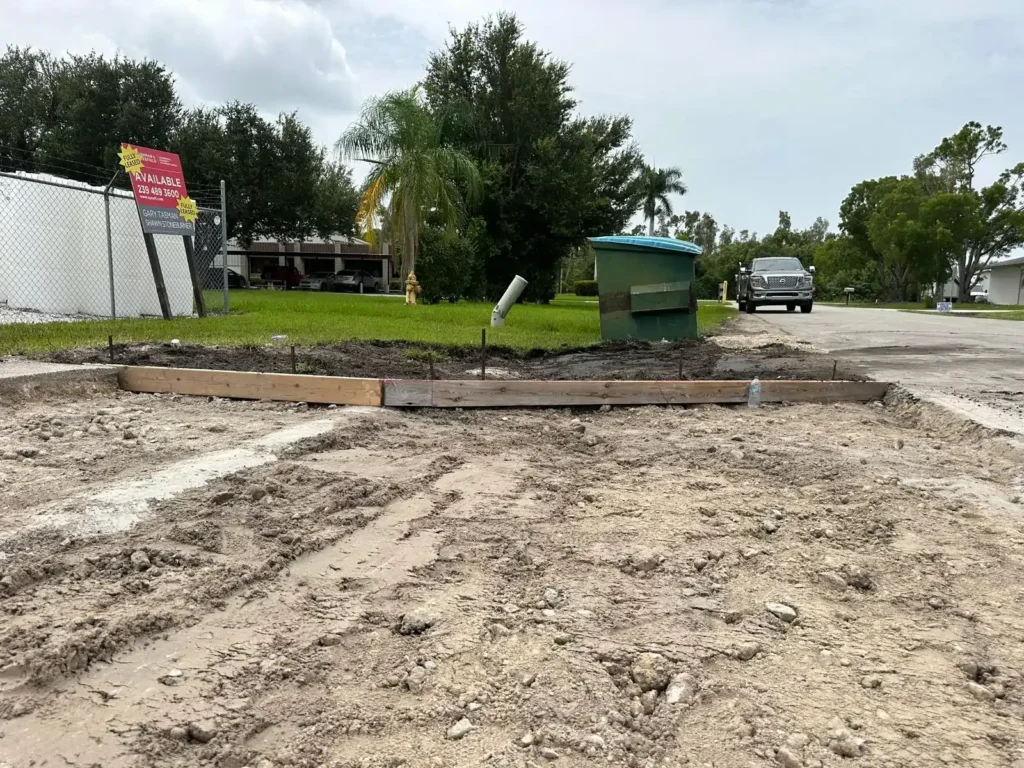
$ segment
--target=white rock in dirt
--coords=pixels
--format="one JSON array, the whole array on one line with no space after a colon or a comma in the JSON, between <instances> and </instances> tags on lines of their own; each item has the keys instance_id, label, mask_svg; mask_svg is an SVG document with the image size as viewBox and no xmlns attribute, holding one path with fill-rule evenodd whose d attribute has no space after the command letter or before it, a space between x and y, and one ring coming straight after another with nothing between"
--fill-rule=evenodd
<instances>
[{"instance_id":1,"label":"white rock in dirt","mask_svg":"<svg viewBox=\"0 0 1024 768\"><path fill-rule=\"evenodd\" d=\"M268 759L262 758L255 764L255 768L275 768L275 764Z\"/></svg>"},{"instance_id":2,"label":"white rock in dirt","mask_svg":"<svg viewBox=\"0 0 1024 768\"><path fill-rule=\"evenodd\" d=\"M642 694L640 698L641 705L645 714L650 715L654 714L657 705L658 691L654 690L650 690Z\"/></svg>"},{"instance_id":3,"label":"white rock in dirt","mask_svg":"<svg viewBox=\"0 0 1024 768\"><path fill-rule=\"evenodd\" d=\"M974 697L980 701L994 701L996 697L995 693L985 686L973 681L968 683L968 690Z\"/></svg>"},{"instance_id":4,"label":"white rock in dirt","mask_svg":"<svg viewBox=\"0 0 1024 768\"><path fill-rule=\"evenodd\" d=\"M130 557L131 562L136 569L141 571L146 570L152 565L146 552L142 550L136 550Z\"/></svg>"},{"instance_id":5,"label":"white rock in dirt","mask_svg":"<svg viewBox=\"0 0 1024 768\"><path fill-rule=\"evenodd\" d=\"M573 641L573 637L571 634L564 632L560 632L555 635L554 640L555 644L560 646L564 646L569 644Z\"/></svg>"},{"instance_id":6,"label":"white rock in dirt","mask_svg":"<svg viewBox=\"0 0 1024 768\"><path fill-rule=\"evenodd\" d=\"M786 745L792 749L799 751L803 750L808 744L810 740L809 735L802 733L795 733L786 738Z\"/></svg>"},{"instance_id":7,"label":"white rock in dirt","mask_svg":"<svg viewBox=\"0 0 1024 768\"><path fill-rule=\"evenodd\" d=\"M736 651L736 657L743 661L748 661L752 659L761 651L761 647L759 643L755 641L747 641L738 645Z\"/></svg>"},{"instance_id":8,"label":"white rock in dirt","mask_svg":"<svg viewBox=\"0 0 1024 768\"><path fill-rule=\"evenodd\" d=\"M545 588L544 597L545 603L552 608L556 607L561 602L561 598L558 590L552 587Z\"/></svg>"},{"instance_id":9,"label":"white rock in dirt","mask_svg":"<svg viewBox=\"0 0 1024 768\"><path fill-rule=\"evenodd\" d=\"M599 411L599 412L604 413L610 412L612 410L612 406L607 404L600 406Z\"/></svg>"},{"instance_id":10,"label":"white rock in dirt","mask_svg":"<svg viewBox=\"0 0 1024 768\"><path fill-rule=\"evenodd\" d=\"M765 532L770 534L778 531L779 527L778 523L773 519L769 519L762 522L762 528Z\"/></svg>"},{"instance_id":11,"label":"white rock in dirt","mask_svg":"<svg viewBox=\"0 0 1024 768\"><path fill-rule=\"evenodd\" d=\"M865 750L865 744L864 740L853 736L852 732L847 727L840 727L832 729L828 746L832 752L842 757L854 758L862 755Z\"/></svg>"},{"instance_id":12,"label":"white rock in dirt","mask_svg":"<svg viewBox=\"0 0 1024 768\"><path fill-rule=\"evenodd\" d=\"M661 562L661 558L658 553L650 549L645 548L637 551L630 556L630 563L635 570L642 572L650 572L658 568Z\"/></svg>"},{"instance_id":13,"label":"white rock in dirt","mask_svg":"<svg viewBox=\"0 0 1024 768\"><path fill-rule=\"evenodd\" d=\"M877 675L868 675L861 678L860 683L863 688L868 689L876 689L881 687L883 682L881 677Z\"/></svg>"},{"instance_id":14,"label":"white rock in dirt","mask_svg":"<svg viewBox=\"0 0 1024 768\"><path fill-rule=\"evenodd\" d=\"M792 607L786 604L774 602L769 602L765 604L766 610L785 623L792 623L797 617L797 611Z\"/></svg>"},{"instance_id":15,"label":"white rock in dirt","mask_svg":"<svg viewBox=\"0 0 1024 768\"><path fill-rule=\"evenodd\" d=\"M536 680L536 674L532 673L525 673L520 679L520 684L525 687L531 687Z\"/></svg>"},{"instance_id":16,"label":"white rock in dirt","mask_svg":"<svg viewBox=\"0 0 1024 768\"><path fill-rule=\"evenodd\" d=\"M821 583L829 587L838 591L843 592L847 589L847 584L843 576L833 572L823 572L819 574L819 579Z\"/></svg>"},{"instance_id":17,"label":"white rock in dirt","mask_svg":"<svg viewBox=\"0 0 1024 768\"><path fill-rule=\"evenodd\" d=\"M933 596L929 598L927 602L930 607L935 610L939 610L945 607L945 601L941 597Z\"/></svg>"},{"instance_id":18,"label":"white rock in dirt","mask_svg":"<svg viewBox=\"0 0 1024 768\"><path fill-rule=\"evenodd\" d=\"M431 627L437 622L438 618L434 612L425 606L420 606L402 616L399 627L399 633L405 635L413 635L422 633Z\"/></svg>"},{"instance_id":19,"label":"white rock in dirt","mask_svg":"<svg viewBox=\"0 0 1024 768\"><path fill-rule=\"evenodd\" d=\"M215 723L211 720L202 720L189 723L187 729L187 734L191 740L201 743L208 743L217 735L218 729Z\"/></svg>"},{"instance_id":20,"label":"white rock in dirt","mask_svg":"<svg viewBox=\"0 0 1024 768\"><path fill-rule=\"evenodd\" d=\"M670 682L670 669L668 661L660 654L647 652L640 654L631 669L632 678L642 691L657 690L664 690Z\"/></svg>"},{"instance_id":21,"label":"white rock in dirt","mask_svg":"<svg viewBox=\"0 0 1024 768\"><path fill-rule=\"evenodd\" d=\"M327 633L320 637L318 641L319 645L325 647L331 647L339 645L342 641L342 637L339 635L331 633Z\"/></svg>"},{"instance_id":22,"label":"white rock in dirt","mask_svg":"<svg viewBox=\"0 0 1024 768\"><path fill-rule=\"evenodd\" d=\"M673 676L666 690L666 701L668 705L684 704L688 704L696 697L697 687L696 679L691 674L683 672Z\"/></svg>"},{"instance_id":23,"label":"white rock in dirt","mask_svg":"<svg viewBox=\"0 0 1024 768\"><path fill-rule=\"evenodd\" d=\"M158 682L167 686L176 686L184 682L184 675L182 671L178 669L170 669L168 673L158 678Z\"/></svg>"},{"instance_id":24,"label":"white rock in dirt","mask_svg":"<svg viewBox=\"0 0 1024 768\"><path fill-rule=\"evenodd\" d=\"M535 740L534 734L531 732L526 732L519 740L520 746L524 747L529 747L533 745Z\"/></svg>"},{"instance_id":25,"label":"white rock in dirt","mask_svg":"<svg viewBox=\"0 0 1024 768\"><path fill-rule=\"evenodd\" d=\"M448 729L446 736L448 740L458 740L462 738L474 729L474 725L467 718L463 718Z\"/></svg>"},{"instance_id":26,"label":"white rock in dirt","mask_svg":"<svg viewBox=\"0 0 1024 768\"><path fill-rule=\"evenodd\" d=\"M776 762L784 768L803 768L803 761L797 752L787 746L783 746L778 749L775 756Z\"/></svg>"},{"instance_id":27,"label":"white rock in dirt","mask_svg":"<svg viewBox=\"0 0 1024 768\"><path fill-rule=\"evenodd\" d=\"M559 753L554 749L549 747L545 747L540 750L540 755L547 760L552 761L559 759Z\"/></svg>"},{"instance_id":28,"label":"white rock in dirt","mask_svg":"<svg viewBox=\"0 0 1024 768\"><path fill-rule=\"evenodd\" d=\"M407 689L412 693L419 693L423 690L427 677L427 671L423 666L416 665L409 673L404 682Z\"/></svg>"},{"instance_id":29,"label":"white rock in dirt","mask_svg":"<svg viewBox=\"0 0 1024 768\"><path fill-rule=\"evenodd\" d=\"M598 445L602 441L600 437L592 434L587 434L582 437L582 442L589 447L594 447Z\"/></svg>"}]
</instances>

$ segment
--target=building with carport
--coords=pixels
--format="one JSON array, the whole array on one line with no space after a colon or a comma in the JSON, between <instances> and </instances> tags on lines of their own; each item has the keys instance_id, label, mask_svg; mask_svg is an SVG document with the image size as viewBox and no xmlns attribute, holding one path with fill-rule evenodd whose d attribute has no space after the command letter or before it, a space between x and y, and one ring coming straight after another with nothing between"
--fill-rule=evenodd
<instances>
[{"instance_id":1,"label":"building with carport","mask_svg":"<svg viewBox=\"0 0 1024 768\"><path fill-rule=\"evenodd\" d=\"M1024 255L998 262L991 262L988 267L990 272L988 297L988 301L994 304L1013 305L1024 305Z\"/></svg>"}]
</instances>

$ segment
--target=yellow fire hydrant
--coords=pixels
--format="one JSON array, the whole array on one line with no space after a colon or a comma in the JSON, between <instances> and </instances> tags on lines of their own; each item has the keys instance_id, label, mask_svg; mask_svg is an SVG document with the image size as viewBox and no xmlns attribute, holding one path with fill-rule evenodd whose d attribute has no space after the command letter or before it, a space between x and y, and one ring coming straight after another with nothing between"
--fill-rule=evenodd
<instances>
[{"instance_id":1,"label":"yellow fire hydrant","mask_svg":"<svg viewBox=\"0 0 1024 768\"><path fill-rule=\"evenodd\" d=\"M406 281L406 305L416 305L416 296L422 292L422 287L420 286L414 273L410 272Z\"/></svg>"}]
</instances>

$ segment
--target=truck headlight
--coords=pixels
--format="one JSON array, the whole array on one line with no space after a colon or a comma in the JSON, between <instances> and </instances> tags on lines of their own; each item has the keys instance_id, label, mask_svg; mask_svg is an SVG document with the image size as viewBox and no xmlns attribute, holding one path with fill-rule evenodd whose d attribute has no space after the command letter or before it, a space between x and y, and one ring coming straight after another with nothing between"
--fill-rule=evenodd
<instances>
[{"instance_id":1,"label":"truck headlight","mask_svg":"<svg viewBox=\"0 0 1024 768\"><path fill-rule=\"evenodd\" d=\"M756 275L751 278L751 284L756 288L767 288L767 284L765 278L762 276Z\"/></svg>"},{"instance_id":2,"label":"truck headlight","mask_svg":"<svg viewBox=\"0 0 1024 768\"><path fill-rule=\"evenodd\" d=\"M806 289L811 288L813 283L813 276L803 276L800 281L800 287Z\"/></svg>"}]
</instances>

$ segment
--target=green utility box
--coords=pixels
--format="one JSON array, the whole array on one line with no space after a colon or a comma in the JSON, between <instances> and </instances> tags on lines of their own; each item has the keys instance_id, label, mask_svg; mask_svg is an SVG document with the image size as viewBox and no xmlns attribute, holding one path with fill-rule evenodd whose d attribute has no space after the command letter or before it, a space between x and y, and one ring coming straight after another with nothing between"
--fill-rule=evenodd
<instances>
[{"instance_id":1,"label":"green utility box","mask_svg":"<svg viewBox=\"0 0 1024 768\"><path fill-rule=\"evenodd\" d=\"M640 339L648 341L697 339L697 301L695 291L695 259L703 250L693 243L665 237L621 236L589 238L597 254L597 274L602 338L606 340Z\"/></svg>"}]
</instances>

